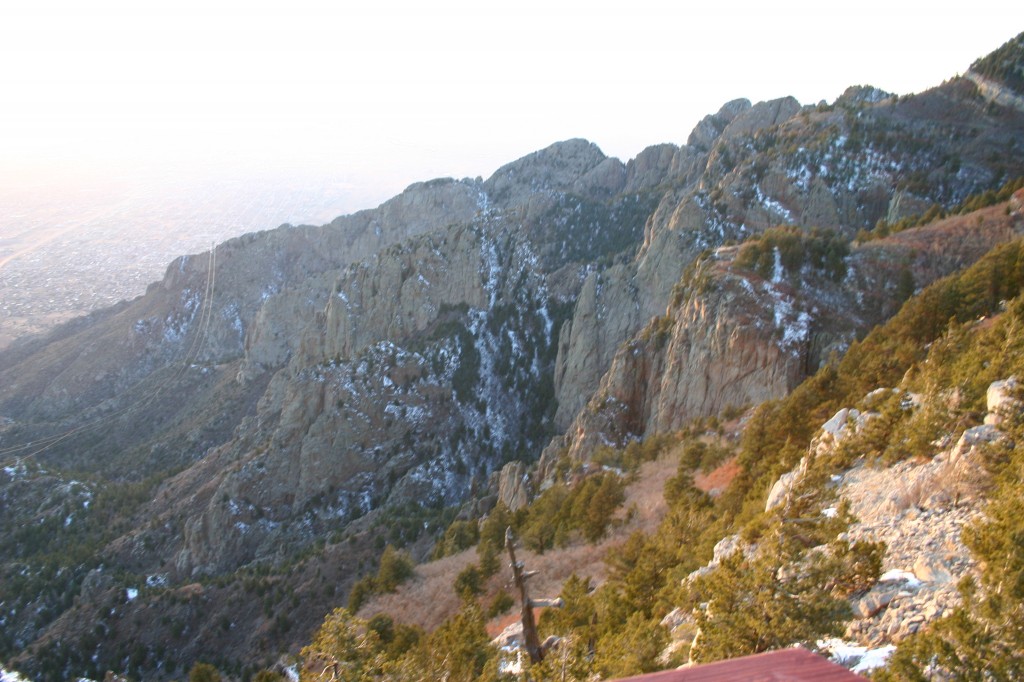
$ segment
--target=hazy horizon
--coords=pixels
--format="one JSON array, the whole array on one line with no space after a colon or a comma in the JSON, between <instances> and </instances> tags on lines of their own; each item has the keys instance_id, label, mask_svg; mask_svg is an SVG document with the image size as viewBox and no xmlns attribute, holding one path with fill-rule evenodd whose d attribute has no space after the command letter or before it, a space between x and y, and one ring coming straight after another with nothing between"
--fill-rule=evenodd
<instances>
[{"instance_id":1,"label":"hazy horizon","mask_svg":"<svg viewBox=\"0 0 1024 682\"><path fill-rule=\"evenodd\" d=\"M849 85L868 84L902 95L938 85L1010 39L1024 26L1024 8L983 0L964 12L955 7L874 0L852 12L804 0L769 5L746 0L728 6L692 8L658 0L641 0L627 9L580 2L526 2L503 6L453 0L428 5L392 0L356 7L320 0L289 3L184 0L164 5L102 0L85 5L67 0L13 0L0 7L0 78L9 105L0 109L0 345L8 339L143 291L175 256L209 248L209 243L282 223L319 223L380 204L412 183L440 177L488 177L500 166L560 140L584 137L624 163L651 144L683 144L699 120L737 97L758 101L793 95L803 104L835 100Z\"/></svg>"},{"instance_id":2,"label":"hazy horizon","mask_svg":"<svg viewBox=\"0 0 1024 682\"><path fill-rule=\"evenodd\" d=\"M284 177L318 174L341 179L353 197L350 211L374 206L411 183L436 177L487 177L501 165L562 139L584 137L625 162L653 143L682 143L700 118L739 96L755 101L793 95L804 105L833 100L849 85L868 84L899 94L921 91L965 71L972 61L1011 39L1024 25L1024 8L990 0L973 3L969 9L914 2L868 2L853 11L806 1L769 4L745 1L724 7L691 8L654 0L613 8L578 2L491 5L455 0L427 5L391 0L359 7L317 0L288 3L184 0L164 6L105 0L83 5L66 0L12 0L0 9L0 81L11 104L0 111L0 174L8 191L25 182L64 187L127 176L238 178L257 175Z\"/></svg>"}]
</instances>

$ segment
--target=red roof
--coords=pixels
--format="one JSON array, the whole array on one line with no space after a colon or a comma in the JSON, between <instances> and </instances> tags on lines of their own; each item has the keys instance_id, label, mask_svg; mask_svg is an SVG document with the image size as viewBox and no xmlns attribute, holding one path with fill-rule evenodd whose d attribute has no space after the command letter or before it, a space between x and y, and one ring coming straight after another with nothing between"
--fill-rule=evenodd
<instances>
[{"instance_id":1,"label":"red roof","mask_svg":"<svg viewBox=\"0 0 1024 682\"><path fill-rule=\"evenodd\" d=\"M746 682L863 682L864 678L843 667L805 649L791 648L684 668L620 679L616 682L725 682L742 680Z\"/></svg>"}]
</instances>

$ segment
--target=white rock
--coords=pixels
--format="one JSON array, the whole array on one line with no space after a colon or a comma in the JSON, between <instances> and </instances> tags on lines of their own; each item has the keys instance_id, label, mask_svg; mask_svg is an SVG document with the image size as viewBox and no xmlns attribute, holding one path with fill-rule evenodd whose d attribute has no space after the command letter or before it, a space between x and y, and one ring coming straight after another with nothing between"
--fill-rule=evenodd
<instances>
[{"instance_id":1,"label":"white rock","mask_svg":"<svg viewBox=\"0 0 1024 682\"><path fill-rule=\"evenodd\" d=\"M1021 410L1022 406L1020 401L1013 395L1018 387L1018 383L1015 377L1011 377L1005 380L993 382L987 389L987 404L988 414L985 418L985 424L997 426L1007 417Z\"/></svg>"},{"instance_id":2,"label":"white rock","mask_svg":"<svg viewBox=\"0 0 1024 682\"><path fill-rule=\"evenodd\" d=\"M799 475L797 471L792 471L782 475L773 485L766 502L765 511L769 511L781 505L784 501L786 497L796 483Z\"/></svg>"},{"instance_id":3,"label":"white rock","mask_svg":"<svg viewBox=\"0 0 1024 682\"><path fill-rule=\"evenodd\" d=\"M783 504L786 498L790 492L807 471L809 463L805 456L793 471L783 474L776 482L773 486L766 501L765 512L769 511L774 508Z\"/></svg>"},{"instance_id":4,"label":"white rock","mask_svg":"<svg viewBox=\"0 0 1024 682\"><path fill-rule=\"evenodd\" d=\"M848 408L842 408L830 419L822 426L822 430L830 434L837 438L846 428L850 419L856 419L860 414L859 410Z\"/></svg>"},{"instance_id":5,"label":"white rock","mask_svg":"<svg viewBox=\"0 0 1024 682\"><path fill-rule=\"evenodd\" d=\"M949 459L950 463L955 463L962 457L969 455L974 448L979 445L993 442L1001 438L1003 434L993 425L989 424L985 424L980 426L970 428L965 431L950 453Z\"/></svg>"}]
</instances>

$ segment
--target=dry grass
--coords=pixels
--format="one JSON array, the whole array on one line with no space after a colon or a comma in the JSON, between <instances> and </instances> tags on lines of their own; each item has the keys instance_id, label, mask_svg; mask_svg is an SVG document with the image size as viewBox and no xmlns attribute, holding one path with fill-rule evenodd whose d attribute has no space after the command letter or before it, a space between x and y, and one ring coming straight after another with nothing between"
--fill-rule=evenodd
<instances>
[{"instance_id":1,"label":"dry grass","mask_svg":"<svg viewBox=\"0 0 1024 682\"><path fill-rule=\"evenodd\" d=\"M563 582L573 573L590 578L594 585L599 585L607 579L607 569L603 561L604 555L623 543L634 531L653 532L666 513L663 492L664 481L676 473L678 454L673 448L656 460L642 465L635 480L627 487L625 502L617 517L618 522L603 541L595 545L576 542L565 548L552 550L539 555L521 548L517 550L517 558L525 563L527 569L540 571L530 582L531 595L538 597L554 597L560 593ZM401 585L396 593L371 597L359 612L360 617L368 618L379 613L386 613L398 621L432 630L459 609L459 600L452 587L457 574L477 559L475 548L448 557L416 566L414 578ZM487 605L498 591L505 588L512 577L505 560L499 573L488 581L481 603ZM510 616L506 614L491 620L487 631L497 633L510 622Z\"/></svg>"},{"instance_id":2,"label":"dry grass","mask_svg":"<svg viewBox=\"0 0 1024 682\"><path fill-rule=\"evenodd\" d=\"M1016 237L1012 217L1006 214L1007 202L962 215L954 215L923 226L908 229L879 240L880 244L896 244L909 247L917 254L914 266L916 282L919 286L975 261L998 244L1009 241Z\"/></svg>"},{"instance_id":3,"label":"dry grass","mask_svg":"<svg viewBox=\"0 0 1024 682\"><path fill-rule=\"evenodd\" d=\"M900 483L894 506L897 511L903 511L912 507L921 508L946 508L981 496L990 478L979 461L980 457L972 453L961 457L957 462L951 462L948 456L941 461L933 460L922 465L913 475L904 477Z\"/></svg>"}]
</instances>

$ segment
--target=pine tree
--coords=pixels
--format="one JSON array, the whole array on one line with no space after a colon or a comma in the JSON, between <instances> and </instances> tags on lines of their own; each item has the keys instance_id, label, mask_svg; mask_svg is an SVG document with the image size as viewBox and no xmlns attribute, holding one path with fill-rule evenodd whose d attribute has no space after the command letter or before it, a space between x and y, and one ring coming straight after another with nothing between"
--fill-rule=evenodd
<instances>
[{"instance_id":1,"label":"pine tree","mask_svg":"<svg viewBox=\"0 0 1024 682\"><path fill-rule=\"evenodd\" d=\"M221 676L218 670L212 665L206 663L198 662L191 668L189 675L189 682L221 682Z\"/></svg>"},{"instance_id":2,"label":"pine tree","mask_svg":"<svg viewBox=\"0 0 1024 682\"><path fill-rule=\"evenodd\" d=\"M822 636L839 636L849 615L849 604L832 594L841 578L840 565L817 557L804 563L791 542L776 530L774 536L778 544L777 552L762 551L753 559L746 559L741 551L724 558L715 571L696 580L694 586L695 599L708 605L695 613L701 635L691 651L692 659L703 662L751 654L789 646L797 642L812 643ZM767 547L773 541L766 539L761 546Z\"/></svg>"},{"instance_id":3,"label":"pine tree","mask_svg":"<svg viewBox=\"0 0 1024 682\"><path fill-rule=\"evenodd\" d=\"M383 592L393 592L403 582L413 575L413 564L408 555L397 550L393 546L387 545L381 557L376 582L377 589Z\"/></svg>"},{"instance_id":4,"label":"pine tree","mask_svg":"<svg viewBox=\"0 0 1024 682\"><path fill-rule=\"evenodd\" d=\"M303 648L300 655L303 661L302 682L314 680L318 681L336 679L359 680L365 675L371 676L379 671L380 661L377 657L382 646L376 631L367 629L365 621L358 618L345 608L337 608L326 618L310 644Z\"/></svg>"},{"instance_id":5,"label":"pine tree","mask_svg":"<svg viewBox=\"0 0 1024 682\"><path fill-rule=\"evenodd\" d=\"M496 657L496 652L491 645L486 632L483 616L477 604L473 601L464 601L461 610L428 637L424 650L427 654L420 659L423 666L422 679L450 680L452 682L475 682L483 677L485 668L489 660Z\"/></svg>"}]
</instances>

